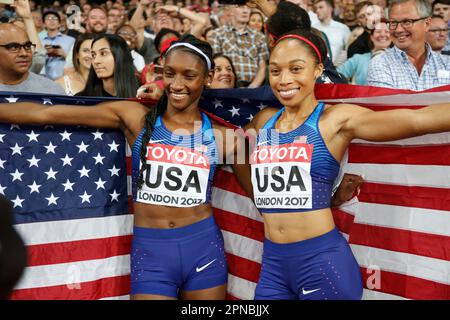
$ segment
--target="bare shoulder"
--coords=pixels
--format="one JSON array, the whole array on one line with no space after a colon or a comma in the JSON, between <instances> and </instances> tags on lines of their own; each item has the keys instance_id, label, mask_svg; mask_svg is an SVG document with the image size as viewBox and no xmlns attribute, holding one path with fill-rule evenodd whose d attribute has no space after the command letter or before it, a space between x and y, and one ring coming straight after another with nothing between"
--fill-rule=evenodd
<instances>
[{"instance_id":1,"label":"bare shoulder","mask_svg":"<svg viewBox=\"0 0 450 320\"><path fill-rule=\"evenodd\" d=\"M280 110L279 108L271 107L266 107L255 115L249 124L245 126L245 129L254 129L258 130L264 126L264 124Z\"/></svg>"}]
</instances>

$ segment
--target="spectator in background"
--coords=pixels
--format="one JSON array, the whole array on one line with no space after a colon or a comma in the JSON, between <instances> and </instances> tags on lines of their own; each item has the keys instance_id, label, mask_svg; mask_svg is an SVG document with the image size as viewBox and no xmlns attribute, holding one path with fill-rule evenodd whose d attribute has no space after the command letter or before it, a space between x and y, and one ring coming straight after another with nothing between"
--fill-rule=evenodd
<instances>
[{"instance_id":1,"label":"spectator in background","mask_svg":"<svg viewBox=\"0 0 450 320\"><path fill-rule=\"evenodd\" d=\"M237 84L236 82L237 78L236 74L235 69L230 58L224 55L219 53L214 55L213 58L215 64L214 71L214 76L209 88L214 89L223 89L236 88Z\"/></svg>"},{"instance_id":2,"label":"spectator in background","mask_svg":"<svg viewBox=\"0 0 450 320\"><path fill-rule=\"evenodd\" d=\"M173 5L165 5L158 8L157 12L163 11L169 14L177 14L181 16L190 20L189 29L184 29L184 33L189 33L201 40L204 40L204 37L203 37L206 26L209 25L209 20L208 16L200 13L197 13L186 8L181 8L177 6ZM174 30L181 34L182 33L174 26L173 30Z\"/></svg>"},{"instance_id":3,"label":"spectator in background","mask_svg":"<svg viewBox=\"0 0 450 320\"><path fill-rule=\"evenodd\" d=\"M331 57L334 64L339 66L346 58L346 45L351 33L349 27L332 19L334 6L333 0L316 0L314 3L315 12L320 22L311 25L315 28L325 33L330 43L331 49Z\"/></svg>"},{"instance_id":4,"label":"spectator in background","mask_svg":"<svg viewBox=\"0 0 450 320\"><path fill-rule=\"evenodd\" d=\"M306 11L308 14L312 25L313 24L319 23L319 21L316 14L310 7L309 9L308 3L309 5L309 0L286 0L288 1L295 4Z\"/></svg>"},{"instance_id":5,"label":"spectator in background","mask_svg":"<svg viewBox=\"0 0 450 320\"><path fill-rule=\"evenodd\" d=\"M352 32L347 45L348 48L347 53L347 59L351 58L355 54L362 54L367 53L371 51L369 44L369 33L370 29L368 27L368 18L370 10L367 9L373 5L370 1L363 1L358 3L355 7L356 19L357 17L359 27L355 28Z\"/></svg>"},{"instance_id":6,"label":"spectator in background","mask_svg":"<svg viewBox=\"0 0 450 320\"><path fill-rule=\"evenodd\" d=\"M65 35L60 32L61 18L58 12L50 10L43 13L43 19L46 32L41 38L42 43L47 52L47 57L45 67L42 73L51 79L55 80L63 75L66 62L66 57L69 52L71 52L75 39L72 37Z\"/></svg>"},{"instance_id":7,"label":"spectator in background","mask_svg":"<svg viewBox=\"0 0 450 320\"><path fill-rule=\"evenodd\" d=\"M63 89L52 81L42 76L33 73L29 71L31 66L33 53L35 46L30 40L25 30L9 23L2 23L0 26L0 91L9 91L35 93L64 94Z\"/></svg>"},{"instance_id":8,"label":"spectator in background","mask_svg":"<svg viewBox=\"0 0 450 320\"><path fill-rule=\"evenodd\" d=\"M450 27L450 0L435 0L432 5L432 10L433 14L442 16L445 22L447 23L448 27ZM447 52L450 51L450 35L449 33L447 43L443 50Z\"/></svg>"},{"instance_id":9,"label":"spectator in background","mask_svg":"<svg viewBox=\"0 0 450 320\"><path fill-rule=\"evenodd\" d=\"M37 33L44 31L44 26L42 17L42 13L38 10L35 10L31 12L31 15L36 29Z\"/></svg>"},{"instance_id":10,"label":"spectator in background","mask_svg":"<svg viewBox=\"0 0 450 320\"><path fill-rule=\"evenodd\" d=\"M116 7L113 7L108 10L107 20L108 18L108 23L107 32L112 34L116 33L117 29L123 24L124 20L123 14L122 14L121 10Z\"/></svg>"},{"instance_id":11,"label":"spectator in background","mask_svg":"<svg viewBox=\"0 0 450 320\"><path fill-rule=\"evenodd\" d=\"M72 59L74 66L74 71L70 72L62 77L56 80L56 83L63 87L66 94L72 96L84 89L87 81L92 62L91 49L92 42L95 37L91 34L80 34L77 38L73 50L73 55Z\"/></svg>"},{"instance_id":12,"label":"spectator in background","mask_svg":"<svg viewBox=\"0 0 450 320\"><path fill-rule=\"evenodd\" d=\"M145 37L145 30L146 24L148 17L146 11L149 7L150 0L141 0L138 4L135 10L132 10L128 12L129 24L136 30L137 36L137 52L143 56L146 64L149 64L160 55L154 45L153 38L154 40L154 35L151 37ZM159 31L162 27L159 23L153 26ZM168 24L173 27L172 21L170 18L167 22ZM166 20L164 20L164 25L166 22ZM162 20L157 20L160 22Z\"/></svg>"},{"instance_id":13,"label":"spectator in background","mask_svg":"<svg viewBox=\"0 0 450 320\"><path fill-rule=\"evenodd\" d=\"M337 68L337 70L353 83L359 85L367 85L367 77L368 65L371 59L381 53L391 45L389 30L385 22L380 22L374 29L370 30L370 34L369 43L372 48L371 52L353 55L350 59L346 60L342 65Z\"/></svg>"},{"instance_id":14,"label":"spectator in background","mask_svg":"<svg viewBox=\"0 0 450 320\"><path fill-rule=\"evenodd\" d=\"M251 11L249 7L245 5L231 5L232 14L231 23L212 31L208 37L215 53L222 53L230 57L232 60L238 76L238 79L244 86L252 88L258 87L263 84L265 78L266 64L269 54L265 38L263 34L248 27L248 23Z\"/></svg>"},{"instance_id":15,"label":"spectator in background","mask_svg":"<svg viewBox=\"0 0 450 320\"><path fill-rule=\"evenodd\" d=\"M33 52L32 64L29 71L34 73L39 74L43 68L45 64L47 56L47 53L43 46L39 36L36 28L36 24L31 11L30 4L28 0L16 0L13 6L15 12L17 17L23 19L23 27L21 26L26 32L31 42L36 45L36 47ZM42 16L39 12L40 22L42 26Z\"/></svg>"},{"instance_id":16,"label":"spectator in background","mask_svg":"<svg viewBox=\"0 0 450 320\"><path fill-rule=\"evenodd\" d=\"M252 10L248 24L249 27L253 29L264 33L264 18L263 14L259 11L255 10Z\"/></svg>"},{"instance_id":17,"label":"spectator in background","mask_svg":"<svg viewBox=\"0 0 450 320\"><path fill-rule=\"evenodd\" d=\"M125 40L131 52L132 57L134 66L139 73L141 73L145 66L145 62L143 57L137 51L136 53L137 43L137 34L133 27L129 25L122 25L122 26L118 28L116 34L121 37Z\"/></svg>"},{"instance_id":18,"label":"spectator in background","mask_svg":"<svg viewBox=\"0 0 450 320\"><path fill-rule=\"evenodd\" d=\"M431 8L427 0L391 0L389 8L389 19L388 24L391 37L395 46L372 59L369 65L367 81L369 85L402 89L419 90L424 90L435 87L450 84L450 56L445 56L434 52L426 41L426 35L430 25Z\"/></svg>"},{"instance_id":19,"label":"spectator in background","mask_svg":"<svg viewBox=\"0 0 450 320\"><path fill-rule=\"evenodd\" d=\"M86 30L88 33L99 34L106 33L108 25L108 22L107 13L103 7L98 6L94 6L89 10L87 14L86 25Z\"/></svg>"},{"instance_id":20,"label":"spectator in background","mask_svg":"<svg viewBox=\"0 0 450 320\"><path fill-rule=\"evenodd\" d=\"M441 53L441 54L450 55L450 51L442 51L446 45L448 41L449 29L448 25L442 17L438 15L433 15L431 18L429 30L427 31L426 40L430 45L434 52Z\"/></svg>"},{"instance_id":21,"label":"spectator in background","mask_svg":"<svg viewBox=\"0 0 450 320\"><path fill-rule=\"evenodd\" d=\"M120 37L116 35L104 34L93 41L91 49L92 57L92 66L90 70L87 82L84 90L75 95L80 96L94 96L111 97L130 98L135 97L139 86L139 81L134 69L132 56L125 41Z\"/></svg>"},{"instance_id":22,"label":"spectator in background","mask_svg":"<svg viewBox=\"0 0 450 320\"><path fill-rule=\"evenodd\" d=\"M442 16L447 23L449 23L450 19L450 0L435 0L432 5L432 10L433 14Z\"/></svg>"}]
</instances>

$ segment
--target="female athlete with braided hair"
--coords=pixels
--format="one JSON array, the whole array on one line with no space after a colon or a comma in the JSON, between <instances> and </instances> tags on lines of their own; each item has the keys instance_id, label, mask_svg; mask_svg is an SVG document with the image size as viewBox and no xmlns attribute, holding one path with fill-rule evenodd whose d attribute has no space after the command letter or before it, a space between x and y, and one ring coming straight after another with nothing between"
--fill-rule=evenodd
<instances>
[{"instance_id":1,"label":"female athlete with braided hair","mask_svg":"<svg viewBox=\"0 0 450 320\"><path fill-rule=\"evenodd\" d=\"M269 62L269 79L272 90L279 101L285 106L281 109L267 108L259 112L247 127L248 132L257 132L256 147L250 158L254 200L264 217L265 235L261 274L255 293L255 299L298 299L303 300L360 299L362 295L362 284L360 270L347 242L335 227L330 207L331 189L339 169L339 164L352 139L362 139L370 141L390 141L430 133L450 131L450 103L432 105L418 110L400 109L376 112L360 106L349 104L328 105L318 101L314 94L315 81L324 70L323 59L326 55L326 46L320 38L309 31L293 30L280 37L274 45Z\"/></svg>"},{"instance_id":2,"label":"female athlete with braided hair","mask_svg":"<svg viewBox=\"0 0 450 320\"><path fill-rule=\"evenodd\" d=\"M213 122L197 108L204 86L211 82L214 66L211 45L187 34L167 50L163 76L166 91L155 108L150 109L136 102L126 101L105 102L91 107L57 105L52 107L31 103L0 104L0 121L21 124L45 124L84 125L100 128L116 128L123 131L132 150L134 213L134 233L131 256L131 299L224 299L226 294L227 268L222 235L215 222L209 202L214 171L221 159L235 152L235 140L230 148L226 148L224 139L215 139L220 135L224 138L226 127Z\"/></svg>"}]
</instances>

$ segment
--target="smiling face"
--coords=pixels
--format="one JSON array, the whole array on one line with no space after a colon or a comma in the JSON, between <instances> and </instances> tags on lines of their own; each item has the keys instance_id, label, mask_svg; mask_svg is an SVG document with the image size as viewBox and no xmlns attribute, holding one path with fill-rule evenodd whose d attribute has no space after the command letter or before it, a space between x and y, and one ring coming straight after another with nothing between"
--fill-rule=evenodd
<instances>
[{"instance_id":1,"label":"smiling face","mask_svg":"<svg viewBox=\"0 0 450 320\"><path fill-rule=\"evenodd\" d=\"M388 48L391 44L391 40L389 31L387 26L386 23L378 23L376 27L372 34L371 33L370 38L374 46L374 50L383 49L384 49Z\"/></svg>"},{"instance_id":2,"label":"smiling face","mask_svg":"<svg viewBox=\"0 0 450 320\"><path fill-rule=\"evenodd\" d=\"M236 78L231 65L227 58L222 57L218 57L213 61L215 62L214 75L213 81L211 83L210 88L220 89L229 88L233 88L235 84Z\"/></svg>"},{"instance_id":3,"label":"smiling face","mask_svg":"<svg viewBox=\"0 0 450 320\"><path fill-rule=\"evenodd\" d=\"M83 41L81 45L80 46L77 57L80 65L81 66L87 69L91 67L92 60L91 47L93 39L89 39L84 41Z\"/></svg>"},{"instance_id":4,"label":"smiling face","mask_svg":"<svg viewBox=\"0 0 450 320\"><path fill-rule=\"evenodd\" d=\"M314 91L315 79L319 77L323 70L323 64L317 64L316 57L312 54L310 49L303 43L296 39L285 39L276 45L271 54L269 65L269 79L272 90L279 101L287 107L293 107L300 106L314 97Z\"/></svg>"},{"instance_id":5,"label":"smiling face","mask_svg":"<svg viewBox=\"0 0 450 320\"><path fill-rule=\"evenodd\" d=\"M168 99L168 108L174 108L180 111L182 111L188 108L196 108L204 88L206 84L212 80L212 73L206 73L205 64L201 58L189 52L184 51L181 49L174 49L166 56L163 73L163 78L165 89Z\"/></svg>"},{"instance_id":6,"label":"smiling face","mask_svg":"<svg viewBox=\"0 0 450 320\"><path fill-rule=\"evenodd\" d=\"M103 80L114 76L115 60L110 48L110 46L107 40L103 38L97 41L93 44L91 49L92 61L92 65L96 73L98 78L103 79Z\"/></svg>"},{"instance_id":7,"label":"smiling face","mask_svg":"<svg viewBox=\"0 0 450 320\"><path fill-rule=\"evenodd\" d=\"M262 17L259 13L252 13L250 17L250 19L248 23L249 27L258 31L261 31L263 26L263 22Z\"/></svg>"},{"instance_id":8,"label":"smiling face","mask_svg":"<svg viewBox=\"0 0 450 320\"><path fill-rule=\"evenodd\" d=\"M421 20L415 22L411 27L405 28L399 23L396 30L390 29L390 34L395 45L400 49L404 51L413 50L418 47L423 47L425 42L426 34L429 27L429 18ZM408 19L415 19L422 18L419 14L414 1L410 1L397 4L392 7L389 17L393 21L402 21Z\"/></svg>"}]
</instances>

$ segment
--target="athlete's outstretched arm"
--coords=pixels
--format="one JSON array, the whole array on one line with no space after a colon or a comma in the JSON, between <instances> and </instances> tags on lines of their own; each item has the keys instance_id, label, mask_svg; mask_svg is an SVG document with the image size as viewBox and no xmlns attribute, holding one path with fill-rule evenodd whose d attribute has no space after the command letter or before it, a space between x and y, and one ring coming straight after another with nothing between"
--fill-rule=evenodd
<instances>
[{"instance_id":1,"label":"athlete's outstretched arm","mask_svg":"<svg viewBox=\"0 0 450 320\"><path fill-rule=\"evenodd\" d=\"M354 105L339 105L340 112L347 114L341 130L343 134L347 135L349 139L358 138L370 141L387 141L407 138L424 134L450 131L450 103L437 104L415 110L407 109L399 109L384 111L374 111Z\"/></svg>"},{"instance_id":2,"label":"athlete's outstretched arm","mask_svg":"<svg viewBox=\"0 0 450 320\"><path fill-rule=\"evenodd\" d=\"M70 125L83 125L101 128L120 128L126 116L126 112L132 112L131 108L144 111L145 107L135 102L123 101L111 101L100 103L94 106L85 106L55 105L53 106L27 102L11 103L0 103L0 122L20 124L29 124L42 125L47 124Z\"/></svg>"}]
</instances>

